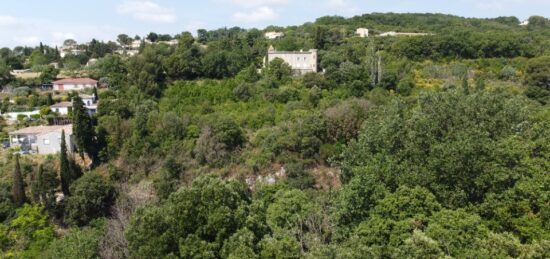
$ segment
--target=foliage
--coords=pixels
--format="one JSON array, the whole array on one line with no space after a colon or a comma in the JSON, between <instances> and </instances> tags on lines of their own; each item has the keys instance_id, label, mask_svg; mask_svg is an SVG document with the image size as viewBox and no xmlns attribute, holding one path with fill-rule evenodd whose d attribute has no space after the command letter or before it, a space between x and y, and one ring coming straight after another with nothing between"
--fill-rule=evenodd
<instances>
[{"instance_id":1,"label":"foliage","mask_svg":"<svg viewBox=\"0 0 550 259\"><path fill-rule=\"evenodd\" d=\"M99 258L99 245L103 232L102 227L87 227L82 229L72 229L69 233L62 237L51 242L47 248L43 253L44 258L63 258L67 259L74 258L86 258L88 259Z\"/></svg>"},{"instance_id":2,"label":"foliage","mask_svg":"<svg viewBox=\"0 0 550 259\"><path fill-rule=\"evenodd\" d=\"M21 207L27 200L27 198L25 192L25 183L22 176L21 168L20 163L19 155L18 153L15 157L15 164L13 174L13 178L12 183L13 181L12 190L13 202L16 207Z\"/></svg>"},{"instance_id":3,"label":"foliage","mask_svg":"<svg viewBox=\"0 0 550 259\"><path fill-rule=\"evenodd\" d=\"M190 188L183 188L172 194L168 200L159 207L148 207L138 210L133 218L126 234L128 240L131 253L137 256L155 257L169 254L176 255L185 255L189 256L196 255L196 251L203 255L208 250L209 257L218 255L225 241L244 225L245 207L248 203L249 197L248 191L242 184L235 182L224 182L214 177L203 177L196 180Z\"/></svg>"},{"instance_id":4,"label":"foliage","mask_svg":"<svg viewBox=\"0 0 550 259\"><path fill-rule=\"evenodd\" d=\"M68 196L70 193L70 185L82 175L81 169L79 167L74 161L74 159L70 158L67 149L66 140L64 131L62 131L61 138L59 158L60 169L59 173L60 179L61 189L64 195Z\"/></svg>"},{"instance_id":5,"label":"foliage","mask_svg":"<svg viewBox=\"0 0 550 259\"><path fill-rule=\"evenodd\" d=\"M114 200L114 187L104 177L97 173L86 173L86 174L71 184L70 191L71 195L66 200L66 206L65 210L67 222L74 225L82 226L88 224L91 220L108 215L110 206Z\"/></svg>"},{"instance_id":6,"label":"foliage","mask_svg":"<svg viewBox=\"0 0 550 259\"><path fill-rule=\"evenodd\" d=\"M46 108L60 101L74 100L73 136L82 157L70 155L63 136L60 157L24 155L14 182L12 151L0 165L0 249L7 258L65 257L70 258L124 257L146 258L547 258L550 250L550 163L550 92L547 87L550 38L548 18L531 16L529 26L520 26L517 17L468 18L439 14L418 14L372 13L352 17L326 16L304 25L259 29L225 28L172 35L151 32L146 39L121 34L116 40L124 46L92 39L88 45L69 40L65 44L80 53L61 56L58 49L47 46L0 48L0 81L4 96L1 106L3 112L39 110L51 125L63 122ZM63 75L98 78L101 88L82 91L100 97L97 113L90 116L76 93L44 92L36 88L54 79L58 71L48 64L59 63ZM264 64L269 45L285 51L317 48L320 73L296 74L281 58ZM5 140L8 131L42 123L22 116L16 124L0 123ZM20 210L12 192L25 193L24 181L30 182L32 198ZM39 78L13 77L10 70L28 68L42 73ZM387 31L425 33L425 35L376 37ZM93 159L92 170L83 176L79 165L88 161L84 154ZM373 37L355 37L356 28L369 28ZM266 39L265 32L284 32L284 38ZM133 56L127 55L135 39L141 41ZM54 223L65 229L54 236ZM58 189L66 195L57 202L55 198Z\"/></svg>"},{"instance_id":7,"label":"foliage","mask_svg":"<svg viewBox=\"0 0 550 259\"><path fill-rule=\"evenodd\" d=\"M25 258L33 258L39 256L48 243L55 238L54 228L50 223L47 216L39 206L32 206L27 204L16 210L16 216L8 223L7 228L2 229L2 225L0 225L0 231L4 231L1 236L7 237L6 240L0 241L0 245L4 245L0 251L3 251L8 257ZM7 243L8 247L4 247Z\"/></svg>"},{"instance_id":8,"label":"foliage","mask_svg":"<svg viewBox=\"0 0 550 259\"><path fill-rule=\"evenodd\" d=\"M75 138L75 142L80 154L82 158L85 152L89 156L92 161L92 165L97 162L99 153L95 129L94 129L92 120L80 97L78 96L73 98L73 112L72 116L73 122L73 133Z\"/></svg>"},{"instance_id":9,"label":"foliage","mask_svg":"<svg viewBox=\"0 0 550 259\"><path fill-rule=\"evenodd\" d=\"M45 169L43 165L40 165L38 171L38 172L32 185L32 192L36 202L42 204L46 210L52 215L56 206L56 190L59 185L56 174L53 170L49 169Z\"/></svg>"}]
</instances>

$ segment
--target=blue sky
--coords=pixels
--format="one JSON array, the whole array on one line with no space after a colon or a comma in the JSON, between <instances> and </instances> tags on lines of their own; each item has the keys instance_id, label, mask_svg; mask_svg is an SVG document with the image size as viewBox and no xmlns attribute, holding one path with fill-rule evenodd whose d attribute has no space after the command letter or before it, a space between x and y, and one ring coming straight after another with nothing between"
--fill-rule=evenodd
<instances>
[{"instance_id":1,"label":"blue sky","mask_svg":"<svg viewBox=\"0 0 550 259\"><path fill-rule=\"evenodd\" d=\"M145 35L150 31L173 34L185 31L195 31L199 28L211 29L236 26L248 28L255 27L262 28L268 25L298 25L324 15L334 15L351 16L359 14L375 12L434 12L452 14L469 17L483 17L514 16L523 19L535 14L550 17L550 0L370 0L201 0L197 1L155 0L46 0L2 0L0 11L0 47L13 47L19 45L33 46L41 42L52 45L60 44L65 38L73 38L80 42L88 41L92 38L103 40L115 39L116 35L123 33L131 35Z\"/></svg>"}]
</instances>

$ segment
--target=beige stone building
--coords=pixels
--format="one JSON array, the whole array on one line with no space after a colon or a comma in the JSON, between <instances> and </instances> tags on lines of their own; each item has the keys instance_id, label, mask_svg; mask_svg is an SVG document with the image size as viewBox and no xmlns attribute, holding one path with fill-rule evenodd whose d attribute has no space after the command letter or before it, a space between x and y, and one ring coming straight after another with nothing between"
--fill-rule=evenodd
<instances>
[{"instance_id":1,"label":"beige stone building","mask_svg":"<svg viewBox=\"0 0 550 259\"><path fill-rule=\"evenodd\" d=\"M284 37L284 33L283 32L279 32L271 31L272 32L267 32L264 34L265 38L270 39L275 39Z\"/></svg>"},{"instance_id":2,"label":"beige stone building","mask_svg":"<svg viewBox=\"0 0 550 259\"><path fill-rule=\"evenodd\" d=\"M318 72L318 52L315 48L308 51L277 51L272 47L269 48L266 60L266 65L272 61L277 58L282 59L285 63L289 64L295 74L302 75L308 73L314 73Z\"/></svg>"},{"instance_id":3,"label":"beige stone building","mask_svg":"<svg viewBox=\"0 0 550 259\"><path fill-rule=\"evenodd\" d=\"M369 30L365 28L358 28L356 31L356 33L359 37L364 38L369 37Z\"/></svg>"}]
</instances>

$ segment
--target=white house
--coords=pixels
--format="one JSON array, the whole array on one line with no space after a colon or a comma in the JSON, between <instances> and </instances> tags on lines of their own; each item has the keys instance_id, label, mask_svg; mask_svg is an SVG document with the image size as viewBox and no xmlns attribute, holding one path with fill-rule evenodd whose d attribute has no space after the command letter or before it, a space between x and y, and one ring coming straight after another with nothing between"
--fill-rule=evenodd
<instances>
[{"instance_id":1,"label":"white house","mask_svg":"<svg viewBox=\"0 0 550 259\"><path fill-rule=\"evenodd\" d=\"M68 55L77 55L84 54L85 52L85 50L77 49L77 47L75 46L70 46L68 47L62 47L59 49L60 57L63 58Z\"/></svg>"},{"instance_id":2,"label":"white house","mask_svg":"<svg viewBox=\"0 0 550 259\"><path fill-rule=\"evenodd\" d=\"M277 51L270 47L265 61L266 65L273 61L274 59L279 58L286 62L285 63L289 64L295 74L302 75L308 73L314 73L318 72L318 54L316 49L312 49L308 51Z\"/></svg>"},{"instance_id":3,"label":"white house","mask_svg":"<svg viewBox=\"0 0 550 259\"><path fill-rule=\"evenodd\" d=\"M41 111L37 110L33 110L35 111L21 112L9 112L2 114L5 120L10 121L8 122L13 122L17 121L19 116L21 115L26 117L30 117L33 115L39 115Z\"/></svg>"},{"instance_id":4,"label":"white house","mask_svg":"<svg viewBox=\"0 0 550 259\"><path fill-rule=\"evenodd\" d=\"M161 41L157 43L162 44L166 44L170 46L173 46L178 45L179 42L178 39L173 39L169 41Z\"/></svg>"},{"instance_id":5,"label":"white house","mask_svg":"<svg viewBox=\"0 0 550 259\"><path fill-rule=\"evenodd\" d=\"M264 34L265 38L270 39L275 39L284 37L285 34L283 32L279 32L271 31L272 32L267 32Z\"/></svg>"},{"instance_id":6,"label":"white house","mask_svg":"<svg viewBox=\"0 0 550 259\"><path fill-rule=\"evenodd\" d=\"M364 38L370 37L369 36L369 30L365 28L358 28L356 31L356 33L359 37Z\"/></svg>"},{"instance_id":7,"label":"white house","mask_svg":"<svg viewBox=\"0 0 550 259\"><path fill-rule=\"evenodd\" d=\"M53 82L53 89L56 91L64 91L81 90L89 88L93 88L98 86L98 81L90 78L73 78L69 79L64 79Z\"/></svg>"},{"instance_id":8,"label":"white house","mask_svg":"<svg viewBox=\"0 0 550 259\"><path fill-rule=\"evenodd\" d=\"M529 20L525 20L518 25L522 26L528 26L529 24Z\"/></svg>"},{"instance_id":9,"label":"white house","mask_svg":"<svg viewBox=\"0 0 550 259\"><path fill-rule=\"evenodd\" d=\"M12 70L11 69L10 74L14 76L19 75L26 73L31 72L31 69L14 69L16 70Z\"/></svg>"},{"instance_id":10,"label":"white house","mask_svg":"<svg viewBox=\"0 0 550 259\"><path fill-rule=\"evenodd\" d=\"M399 32L391 31L389 32L382 33L378 36L382 37L386 37L391 36L389 37L406 36L411 36L409 37L416 36L424 36L433 35L429 33L415 33Z\"/></svg>"},{"instance_id":11,"label":"white house","mask_svg":"<svg viewBox=\"0 0 550 259\"><path fill-rule=\"evenodd\" d=\"M9 133L10 141L10 147L17 147L21 148L21 151L40 154L55 154L60 152L62 131L65 131L65 140L68 152L72 152L75 150L73 141L72 140L72 126L70 123L69 125L41 126L30 127L17 130Z\"/></svg>"},{"instance_id":12,"label":"white house","mask_svg":"<svg viewBox=\"0 0 550 259\"><path fill-rule=\"evenodd\" d=\"M68 115L71 110L72 112L72 103L70 102L61 102L50 106L51 111L59 114L60 115Z\"/></svg>"},{"instance_id":13,"label":"white house","mask_svg":"<svg viewBox=\"0 0 550 259\"><path fill-rule=\"evenodd\" d=\"M95 96L91 95L79 95L79 96L82 100L84 104L84 106L88 111L88 112L91 116L97 112L97 102ZM68 115L72 110L73 105L72 102L61 102L50 106L50 109L54 112L59 114L60 115Z\"/></svg>"},{"instance_id":14,"label":"white house","mask_svg":"<svg viewBox=\"0 0 550 259\"><path fill-rule=\"evenodd\" d=\"M131 49L139 49L142 43L142 41L140 40L136 40L132 41L132 42L129 47Z\"/></svg>"},{"instance_id":15,"label":"white house","mask_svg":"<svg viewBox=\"0 0 550 259\"><path fill-rule=\"evenodd\" d=\"M86 65L86 67L88 67L92 66L98 62L98 59L92 58L91 60L90 58Z\"/></svg>"}]
</instances>

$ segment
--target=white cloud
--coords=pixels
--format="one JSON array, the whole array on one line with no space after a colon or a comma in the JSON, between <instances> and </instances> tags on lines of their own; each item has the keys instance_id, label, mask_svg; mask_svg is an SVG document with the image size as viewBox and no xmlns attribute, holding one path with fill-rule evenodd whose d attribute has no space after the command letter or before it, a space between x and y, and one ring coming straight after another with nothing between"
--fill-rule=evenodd
<instances>
[{"instance_id":1,"label":"white cloud","mask_svg":"<svg viewBox=\"0 0 550 259\"><path fill-rule=\"evenodd\" d=\"M11 16L4 15L0 15L0 26L9 26L17 24L17 19L15 17Z\"/></svg>"},{"instance_id":2,"label":"white cloud","mask_svg":"<svg viewBox=\"0 0 550 259\"><path fill-rule=\"evenodd\" d=\"M163 7L154 2L150 1L145 1L140 0L136 1L126 1L121 4L117 7L117 11L119 14L130 15L135 19L142 21L158 23L174 23L177 19L175 12L171 9Z\"/></svg>"},{"instance_id":3,"label":"white cloud","mask_svg":"<svg viewBox=\"0 0 550 259\"><path fill-rule=\"evenodd\" d=\"M231 0L232 2L241 6L248 7L270 6L277 5L284 5L288 4L288 0Z\"/></svg>"},{"instance_id":4,"label":"white cloud","mask_svg":"<svg viewBox=\"0 0 550 259\"><path fill-rule=\"evenodd\" d=\"M246 12L238 12L233 15L233 20L238 22L251 23L255 23L275 20L276 19L278 18L278 14L271 8L267 6L263 6Z\"/></svg>"}]
</instances>

